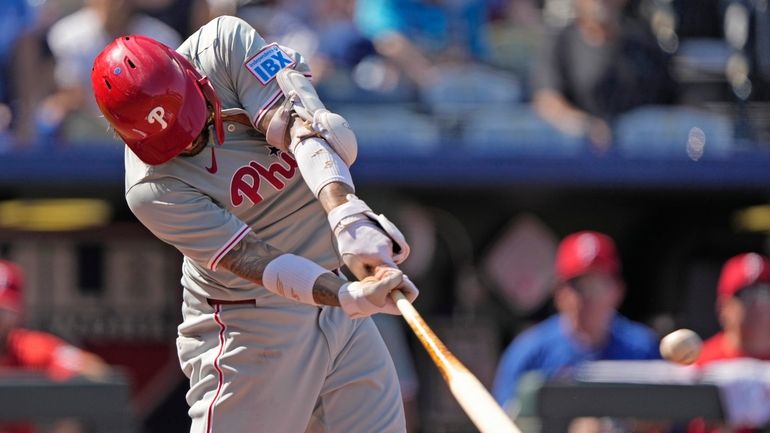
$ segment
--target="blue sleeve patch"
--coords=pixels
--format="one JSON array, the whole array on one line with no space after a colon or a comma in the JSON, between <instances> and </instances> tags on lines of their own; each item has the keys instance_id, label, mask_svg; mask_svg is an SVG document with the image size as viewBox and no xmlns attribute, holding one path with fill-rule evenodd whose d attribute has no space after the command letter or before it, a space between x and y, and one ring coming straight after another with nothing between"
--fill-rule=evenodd
<instances>
[{"instance_id":1,"label":"blue sleeve patch","mask_svg":"<svg viewBox=\"0 0 770 433\"><path fill-rule=\"evenodd\" d=\"M246 61L245 66L261 83L263 86L268 84L276 75L279 71L287 67L291 67L296 63L295 59L280 48L275 42L266 46L252 57Z\"/></svg>"}]
</instances>

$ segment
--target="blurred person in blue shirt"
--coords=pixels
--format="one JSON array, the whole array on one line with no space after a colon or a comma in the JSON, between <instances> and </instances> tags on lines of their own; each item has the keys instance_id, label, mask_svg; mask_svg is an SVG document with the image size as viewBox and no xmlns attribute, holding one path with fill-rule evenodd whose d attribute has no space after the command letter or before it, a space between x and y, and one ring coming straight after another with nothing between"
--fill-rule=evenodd
<instances>
[{"instance_id":1,"label":"blurred person in blue shirt","mask_svg":"<svg viewBox=\"0 0 770 433\"><path fill-rule=\"evenodd\" d=\"M391 62L411 81L421 87L429 85L436 79L437 70L434 64L439 63L484 59L489 53L485 33L489 5L487 0L357 0L354 15L354 21L361 33L372 41L378 54Z\"/></svg>"},{"instance_id":2,"label":"blurred person in blue shirt","mask_svg":"<svg viewBox=\"0 0 770 433\"><path fill-rule=\"evenodd\" d=\"M32 115L34 102L36 79L40 74L36 67L39 56L39 43L34 34L35 13L25 0L2 0L0 4L0 137L7 136L7 132L13 131L18 138L29 139L33 130ZM8 146L8 142L0 143L0 150Z\"/></svg>"},{"instance_id":3,"label":"blurred person in blue shirt","mask_svg":"<svg viewBox=\"0 0 770 433\"><path fill-rule=\"evenodd\" d=\"M658 338L652 330L621 315L616 311L624 296L624 283L620 275L621 266L613 240L607 235L591 231L581 231L569 235L562 240L557 250L556 265L557 283L553 298L558 313L519 335L506 349L499 363L493 387L493 396L508 411L515 411L520 380L528 372L538 372L543 380L570 375L572 368L583 362L601 360L659 359Z\"/></svg>"},{"instance_id":4,"label":"blurred person in blue shirt","mask_svg":"<svg viewBox=\"0 0 770 433\"><path fill-rule=\"evenodd\" d=\"M314 81L317 77L322 79L324 75L335 70L350 71L364 59L376 53L375 49L370 39L363 35L354 22L353 18L357 0L324 0L316 3L315 14L315 26L319 44L318 50L315 57L311 59L311 68L314 74Z\"/></svg>"}]
</instances>

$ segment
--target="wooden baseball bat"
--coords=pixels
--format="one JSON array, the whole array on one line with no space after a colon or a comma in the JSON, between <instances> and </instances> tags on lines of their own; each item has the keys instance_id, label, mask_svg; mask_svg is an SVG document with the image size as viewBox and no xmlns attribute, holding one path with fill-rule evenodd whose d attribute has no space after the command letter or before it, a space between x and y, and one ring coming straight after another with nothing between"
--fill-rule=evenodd
<instances>
[{"instance_id":1,"label":"wooden baseball bat","mask_svg":"<svg viewBox=\"0 0 770 433\"><path fill-rule=\"evenodd\" d=\"M400 291L395 290L390 294L404 318L427 351L440 371L452 394L481 433L522 433L480 382L446 347L425 322L418 312Z\"/></svg>"}]
</instances>

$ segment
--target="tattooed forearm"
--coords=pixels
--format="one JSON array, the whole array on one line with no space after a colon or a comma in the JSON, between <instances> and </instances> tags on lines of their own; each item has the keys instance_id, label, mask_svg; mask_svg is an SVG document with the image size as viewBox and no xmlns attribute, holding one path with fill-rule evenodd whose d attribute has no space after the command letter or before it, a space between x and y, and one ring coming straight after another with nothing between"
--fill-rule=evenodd
<instances>
[{"instance_id":1,"label":"tattooed forearm","mask_svg":"<svg viewBox=\"0 0 770 433\"><path fill-rule=\"evenodd\" d=\"M284 253L261 240L254 233L249 233L224 256L218 265L229 270L240 277L261 285L264 271L270 261ZM340 306L337 294L344 281L330 272L318 277L313 286L313 299L318 304L323 305Z\"/></svg>"},{"instance_id":2,"label":"tattooed forearm","mask_svg":"<svg viewBox=\"0 0 770 433\"><path fill-rule=\"evenodd\" d=\"M263 273L268 263L276 257L284 253L259 239L254 233L250 233L233 247L222 259L219 265L229 270L240 277L254 282L261 285Z\"/></svg>"},{"instance_id":3,"label":"tattooed forearm","mask_svg":"<svg viewBox=\"0 0 770 433\"><path fill-rule=\"evenodd\" d=\"M318 198L319 201L327 213L327 214L334 208L346 202L347 202L347 194L351 194L355 192L350 186L340 182L331 182L322 188L319 193Z\"/></svg>"},{"instance_id":4,"label":"tattooed forearm","mask_svg":"<svg viewBox=\"0 0 770 433\"><path fill-rule=\"evenodd\" d=\"M313 297L316 303L323 305L338 306L340 305L337 293L344 282L333 274L329 273L327 274L322 274L315 282L313 288Z\"/></svg>"}]
</instances>

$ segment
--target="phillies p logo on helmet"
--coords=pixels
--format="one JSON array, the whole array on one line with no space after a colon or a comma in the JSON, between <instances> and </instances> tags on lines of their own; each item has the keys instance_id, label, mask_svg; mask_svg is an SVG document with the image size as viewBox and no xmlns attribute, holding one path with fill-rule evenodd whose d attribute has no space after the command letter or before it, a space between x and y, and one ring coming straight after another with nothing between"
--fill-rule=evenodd
<instances>
[{"instance_id":1,"label":"phillies p logo on helmet","mask_svg":"<svg viewBox=\"0 0 770 433\"><path fill-rule=\"evenodd\" d=\"M147 120L149 124L153 124L156 122L160 123L162 131L167 128L167 124L164 119L165 111L161 105L152 109L148 115Z\"/></svg>"}]
</instances>

